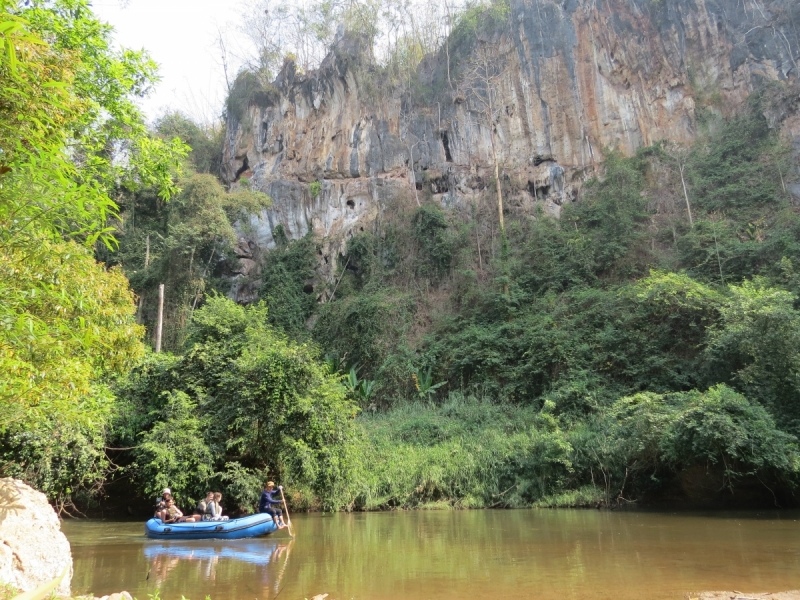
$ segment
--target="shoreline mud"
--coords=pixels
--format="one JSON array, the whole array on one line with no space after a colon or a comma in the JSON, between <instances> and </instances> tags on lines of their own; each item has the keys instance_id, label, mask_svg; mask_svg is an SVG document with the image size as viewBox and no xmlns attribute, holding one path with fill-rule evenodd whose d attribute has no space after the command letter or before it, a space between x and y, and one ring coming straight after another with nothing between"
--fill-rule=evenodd
<instances>
[{"instance_id":1,"label":"shoreline mud","mask_svg":"<svg viewBox=\"0 0 800 600\"><path fill-rule=\"evenodd\" d=\"M735 590L733 591L710 591L693 594L689 594L685 597L689 600L800 600L800 590L795 590L779 592L774 592L748 593Z\"/></svg>"}]
</instances>

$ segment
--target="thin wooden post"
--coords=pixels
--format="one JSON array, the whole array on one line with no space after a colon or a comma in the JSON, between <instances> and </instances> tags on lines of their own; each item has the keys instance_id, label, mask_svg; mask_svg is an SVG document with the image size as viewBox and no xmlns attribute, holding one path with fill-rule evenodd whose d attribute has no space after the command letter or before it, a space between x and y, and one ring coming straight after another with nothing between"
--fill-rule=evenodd
<instances>
[{"instance_id":1,"label":"thin wooden post","mask_svg":"<svg viewBox=\"0 0 800 600\"><path fill-rule=\"evenodd\" d=\"M137 309L136 318L137 323L141 323L141 314L143 306L143 294L139 296ZM145 269L147 269L149 265L150 251L150 237L148 233L146 240Z\"/></svg>"},{"instance_id":2,"label":"thin wooden post","mask_svg":"<svg viewBox=\"0 0 800 600\"><path fill-rule=\"evenodd\" d=\"M158 315L156 335L156 346L155 350L157 354L161 351L163 320L164 291L164 284L159 284L159 296Z\"/></svg>"}]
</instances>

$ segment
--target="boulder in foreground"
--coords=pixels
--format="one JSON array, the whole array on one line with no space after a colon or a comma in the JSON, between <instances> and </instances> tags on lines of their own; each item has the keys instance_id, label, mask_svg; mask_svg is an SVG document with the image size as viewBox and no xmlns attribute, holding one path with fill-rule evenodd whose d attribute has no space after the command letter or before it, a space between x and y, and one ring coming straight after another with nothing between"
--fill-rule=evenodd
<instances>
[{"instance_id":1,"label":"boulder in foreground","mask_svg":"<svg viewBox=\"0 0 800 600\"><path fill-rule=\"evenodd\" d=\"M72 573L72 560L70 546L65 535L61 532L59 519L44 495L21 481L4 477L0 482L0 582L27 592L59 576L66 568L66 574L57 590L58 595L69 596Z\"/></svg>"}]
</instances>

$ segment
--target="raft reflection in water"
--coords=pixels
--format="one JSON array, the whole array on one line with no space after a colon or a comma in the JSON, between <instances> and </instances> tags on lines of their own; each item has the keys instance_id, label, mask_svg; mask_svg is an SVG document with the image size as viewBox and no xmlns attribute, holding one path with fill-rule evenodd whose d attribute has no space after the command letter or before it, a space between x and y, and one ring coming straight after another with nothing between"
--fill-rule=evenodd
<instances>
[{"instance_id":1,"label":"raft reflection in water","mask_svg":"<svg viewBox=\"0 0 800 600\"><path fill-rule=\"evenodd\" d=\"M148 587L177 589L188 578L202 580L206 585L193 583L193 588L214 588L218 579L236 577L243 568L250 574L258 573L257 578L248 577L248 591L260 599L272 598L280 592L293 540L261 539L210 541L158 542L144 544L143 552L149 563L148 578ZM254 570L251 565L261 567Z\"/></svg>"}]
</instances>

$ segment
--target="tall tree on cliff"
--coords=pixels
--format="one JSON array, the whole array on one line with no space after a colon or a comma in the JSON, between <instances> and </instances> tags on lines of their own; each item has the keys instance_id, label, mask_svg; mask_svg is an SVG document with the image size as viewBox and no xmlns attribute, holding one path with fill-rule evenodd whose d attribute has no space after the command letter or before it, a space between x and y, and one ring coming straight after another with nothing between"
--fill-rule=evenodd
<instances>
[{"instance_id":1,"label":"tall tree on cliff","mask_svg":"<svg viewBox=\"0 0 800 600\"><path fill-rule=\"evenodd\" d=\"M505 265L508 254L508 247L504 218L504 209L496 127L501 108L497 98L497 93L502 74L502 61L497 46L480 38L467 64L462 83L466 95L489 133L495 181L499 224L501 239L501 255ZM503 285L504 294L508 295L508 283L506 278Z\"/></svg>"}]
</instances>

